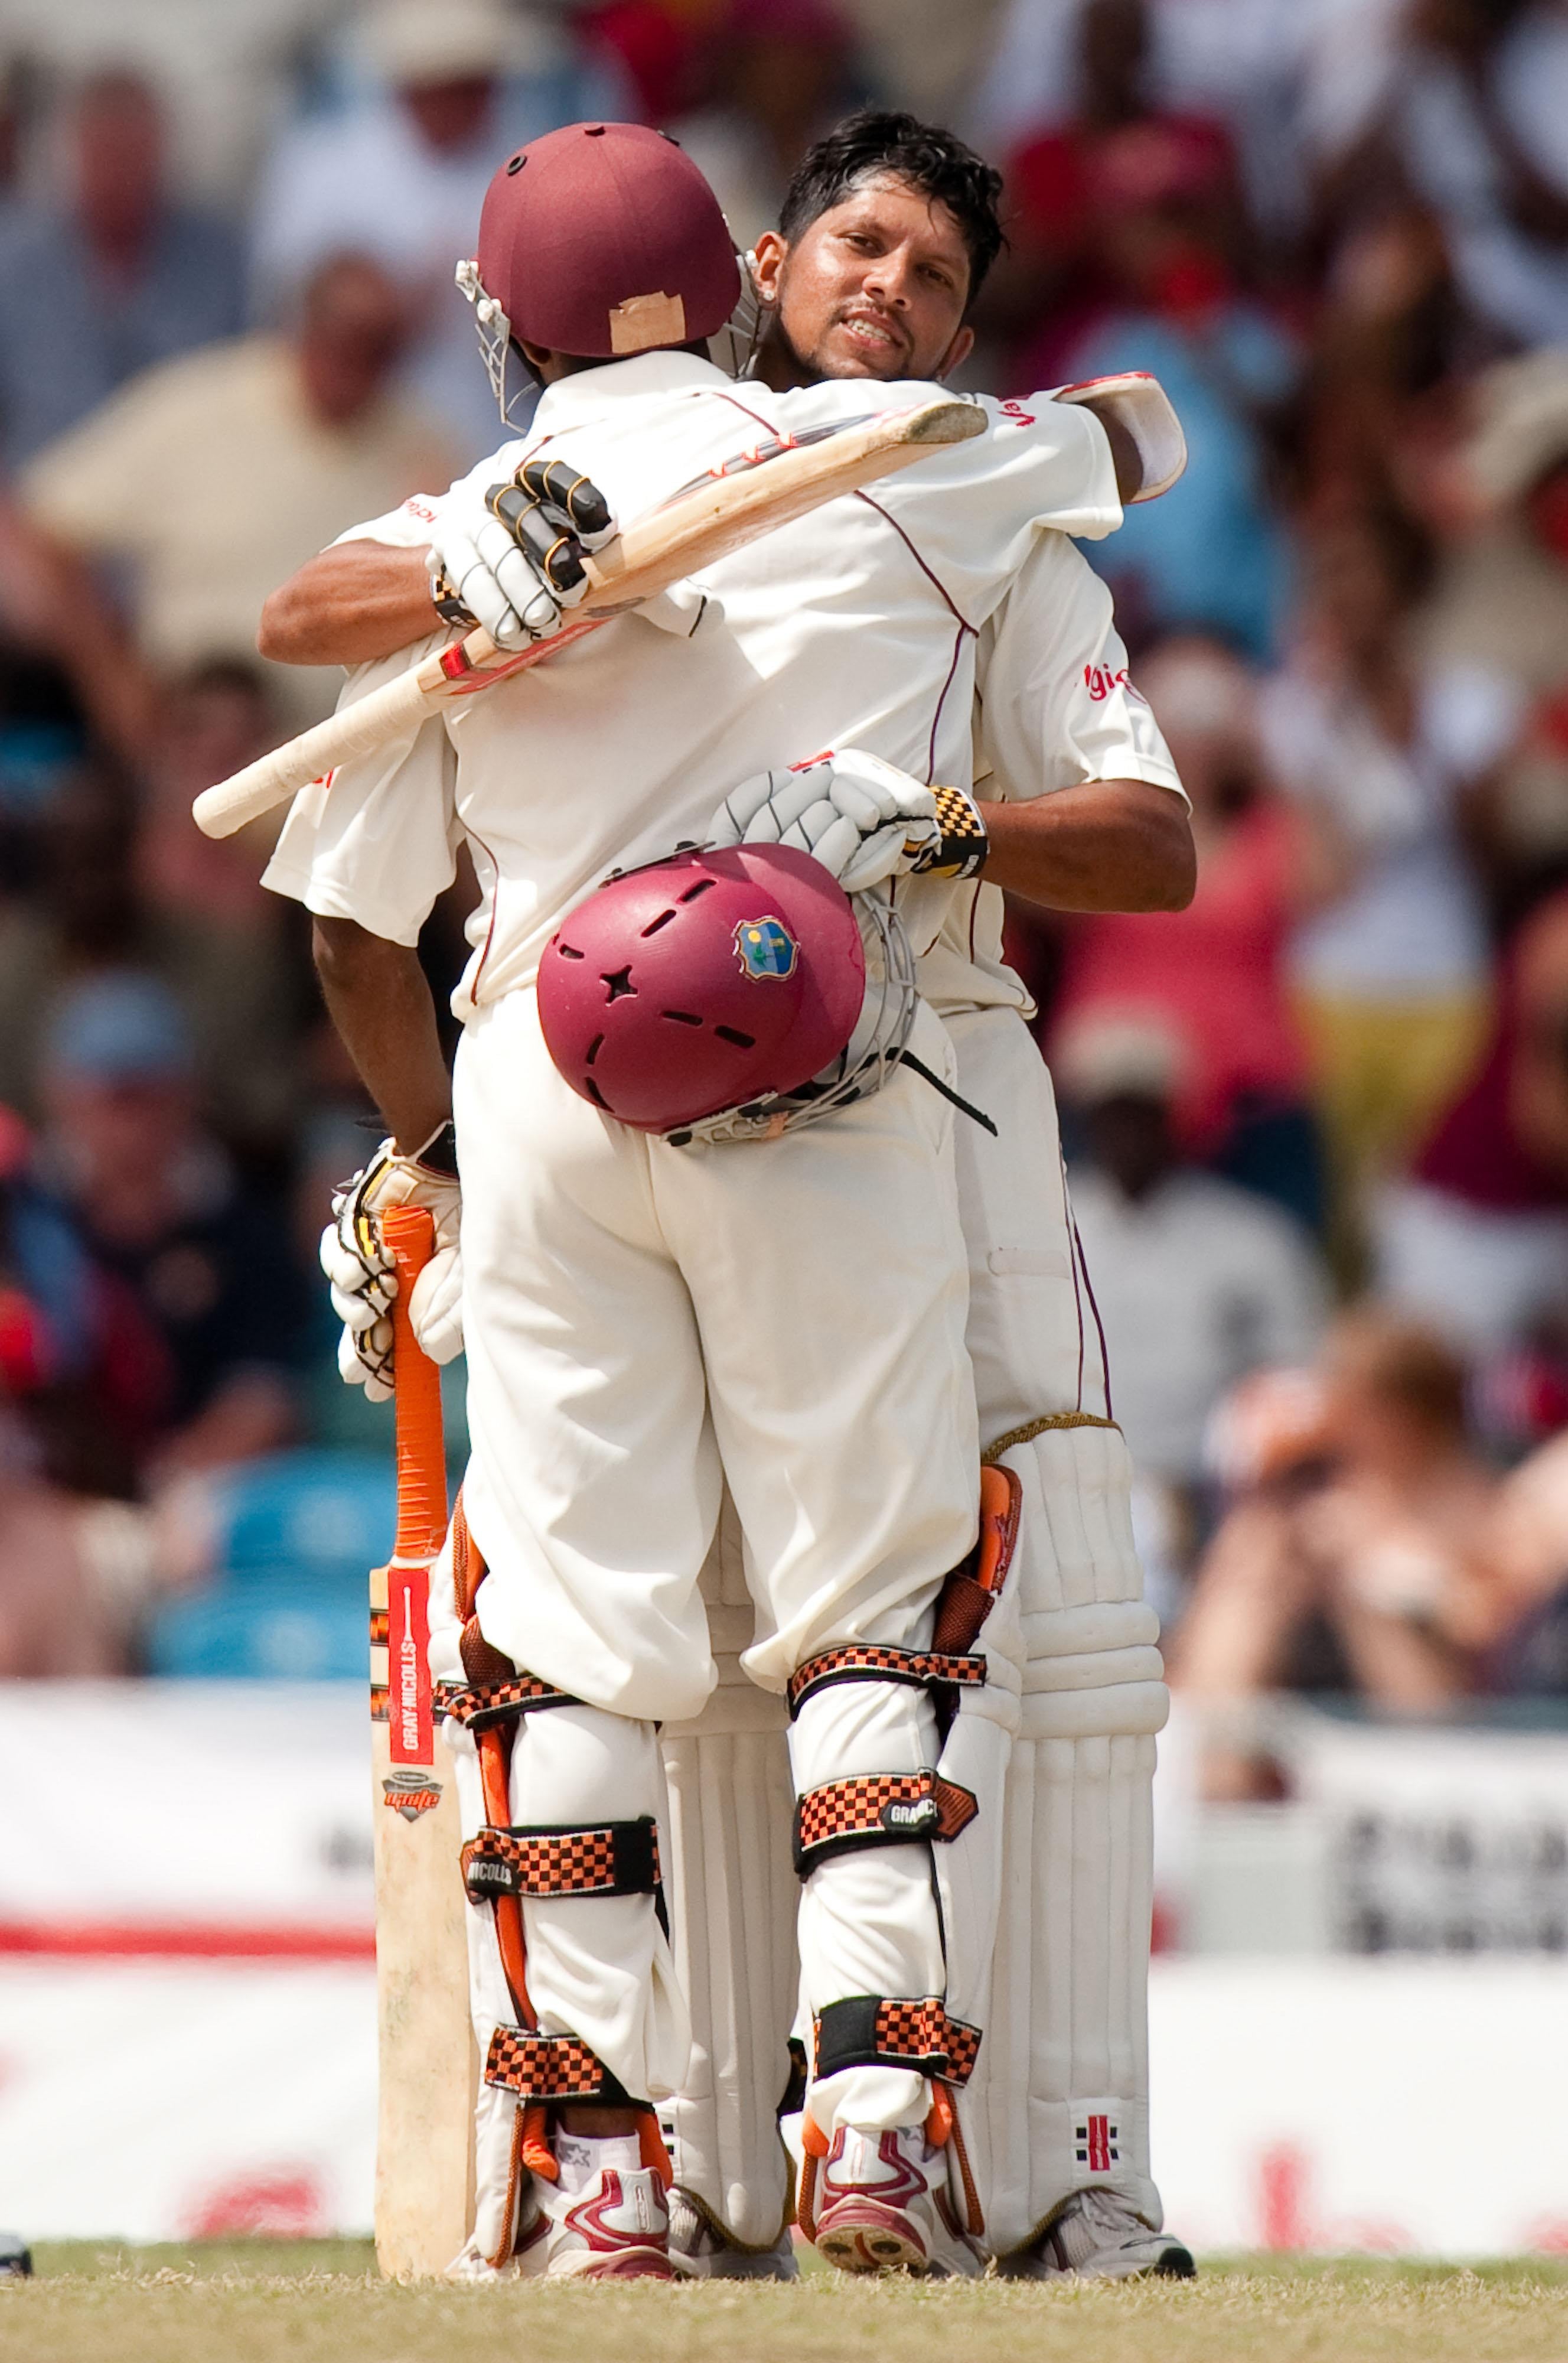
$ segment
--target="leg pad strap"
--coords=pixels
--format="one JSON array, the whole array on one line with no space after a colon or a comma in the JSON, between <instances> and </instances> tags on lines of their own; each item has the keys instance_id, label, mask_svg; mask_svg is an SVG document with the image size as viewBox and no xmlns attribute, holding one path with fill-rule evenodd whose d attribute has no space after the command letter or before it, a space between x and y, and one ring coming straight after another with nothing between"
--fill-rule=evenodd
<instances>
[{"instance_id":1,"label":"leg pad strap","mask_svg":"<svg viewBox=\"0 0 1568 2363\"><path fill-rule=\"evenodd\" d=\"M525 1671L508 1678L465 1684L437 1682L433 1691L433 1714L438 1719L447 1716L472 1731L485 1730L531 1712L583 1703Z\"/></svg>"},{"instance_id":2,"label":"leg pad strap","mask_svg":"<svg viewBox=\"0 0 1568 2363\"><path fill-rule=\"evenodd\" d=\"M793 1860L798 1877L806 1878L824 1860L869 1847L955 1839L978 1812L974 1793L927 1768L916 1772L857 1775L829 1782L806 1792L796 1803L793 1834Z\"/></svg>"},{"instance_id":3,"label":"leg pad strap","mask_svg":"<svg viewBox=\"0 0 1568 2363\"><path fill-rule=\"evenodd\" d=\"M624 1896L658 1893L660 1883L657 1828L652 1814L596 1827L485 1827L461 1848L460 1860L466 1892L476 1905L502 1897Z\"/></svg>"},{"instance_id":4,"label":"leg pad strap","mask_svg":"<svg viewBox=\"0 0 1568 2363\"><path fill-rule=\"evenodd\" d=\"M792 1721L807 1699L832 1682L875 1681L927 1688L984 1685L987 1678L986 1659L980 1656L933 1650L911 1650L882 1644L858 1643L832 1647L805 1661L790 1679L786 1693Z\"/></svg>"},{"instance_id":5,"label":"leg pad strap","mask_svg":"<svg viewBox=\"0 0 1568 2363\"><path fill-rule=\"evenodd\" d=\"M818 2080L849 2068L880 2066L901 2069L958 2085L966 2083L974 2068L981 2042L980 2030L951 2016L939 1998L890 1998L854 1995L827 2005L813 2021L815 2076Z\"/></svg>"},{"instance_id":6,"label":"leg pad strap","mask_svg":"<svg viewBox=\"0 0 1568 2363\"><path fill-rule=\"evenodd\" d=\"M484 2071L486 2084L513 2091L524 2103L562 2101L601 2102L615 2105L634 2105L623 2087L595 2053L576 2035L541 2035L518 2026L499 2025L491 2036Z\"/></svg>"}]
</instances>

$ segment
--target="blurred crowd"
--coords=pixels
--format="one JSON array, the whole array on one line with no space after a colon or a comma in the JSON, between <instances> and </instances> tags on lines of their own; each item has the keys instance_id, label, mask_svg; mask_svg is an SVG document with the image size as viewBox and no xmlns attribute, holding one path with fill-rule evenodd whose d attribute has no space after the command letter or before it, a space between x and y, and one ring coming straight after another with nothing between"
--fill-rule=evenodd
<instances>
[{"instance_id":1,"label":"blurred crowd","mask_svg":"<svg viewBox=\"0 0 1568 2363\"><path fill-rule=\"evenodd\" d=\"M173 1616L222 1584L235 1533L291 1467L353 1487L381 1418L340 1386L313 1251L331 1182L361 1162L370 1115L321 1014L298 910L260 892L257 836L210 845L188 823L191 795L330 706L334 678L260 663L253 636L265 593L338 532L448 478L498 439L469 313L451 285L496 158L558 122L629 116L674 131L712 180L742 244L768 225L801 149L850 106L875 99L950 122L1005 170L1008 250L986 287L965 383L1008 396L1132 368L1161 377L1187 427L1187 474L1091 554L1113 583L1136 681L1165 726L1192 797L1201 878L1187 913L1064 921L1015 910L1011 949L1037 996L1122 1420L1140 1469L1139 1523L1177 1684L1215 1704L1217 1791L1266 1793L1243 1703L1276 1687L1351 1694L1389 1711L1444 1711L1474 1695L1568 1696L1568 0L232 0L194 13L171 0L11 0L0 35L0 1673L186 1666ZM473 887L463 879L436 914L424 949L438 989L453 975Z\"/></svg>"}]
</instances>

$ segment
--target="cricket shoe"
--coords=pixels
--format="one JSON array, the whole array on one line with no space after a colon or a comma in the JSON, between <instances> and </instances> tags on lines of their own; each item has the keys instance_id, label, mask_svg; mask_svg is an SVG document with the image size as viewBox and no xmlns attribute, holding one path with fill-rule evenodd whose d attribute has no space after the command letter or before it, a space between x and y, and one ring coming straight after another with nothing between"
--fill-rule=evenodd
<instances>
[{"instance_id":1,"label":"cricket shoe","mask_svg":"<svg viewBox=\"0 0 1568 2363\"><path fill-rule=\"evenodd\" d=\"M668 2212L663 2180L653 2168L620 2163L574 2174L564 2163L561 2180L557 2186L540 2186L540 2199L549 2224L544 2249L544 2272L550 2278L672 2280L673 2274L668 2250ZM558 2142L558 2156L566 2146Z\"/></svg>"},{"instance_id":2,"label":"cricket shoe","mask_svg":"<svg viewBox=\"0 0 1568 2363\"><path fill-rule=\"evenodd\" d=\"M1139 2278L1194 2278L1197 2269L1191 2252L1170 2235L1154 2231L1116 2191L1092 2186L1070 2197L1047 2225L1031 2243L999 2258L996 2269L1001 2278L1050 2280L1067 2277L1112 2280Z\"/></svg>"},{"instance_id":3,"label":"cricket shoe","mask_svg":"<svg viewBox=\"0 0 1568 2363\"><path fill-rule=\"evenodd\" d=\"M921 2125L872 2134L840 2125L824 2156L813 2156L808 2147L800 2208L801 2227L826 2261L841 2270L860 2274L902 2272L933 2277L972 2278L984 2271L985 2258L977 2242L964 2233L950 2189L950 2148L931 2144Z\"/></svg>"},{"instance_id":4,"label":"cricket shoe","mask_svg":"<svg viewBox=\"0 0 1568 2363\"><path fill-rule=\"evenodd\" d=\"M747 2247L730 2239L678 2186L669 2194L668 2254L676 2274L684 2279L701 2280L793 2281L800 2276L788 2227L769 2248Z\"/></svg>"}]
</instances>

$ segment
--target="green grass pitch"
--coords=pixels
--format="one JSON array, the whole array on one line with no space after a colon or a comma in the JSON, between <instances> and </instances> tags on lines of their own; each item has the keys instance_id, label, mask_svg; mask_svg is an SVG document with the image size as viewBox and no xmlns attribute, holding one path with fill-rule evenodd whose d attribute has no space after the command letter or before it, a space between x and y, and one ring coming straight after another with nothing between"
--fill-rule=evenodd
<instances>
[{"instance_id":1,"label":"green grass pitch","mask_svg":"<svg viewBox=\"0 0 1568 2363\"><path fill-rule=\"evenodd\" d=\"M1568 2363L1568 2261L1508 2260L1479 2267L1247 2258L1203 2260L1198 2282L1086 2286L868 2284L818 2271L799 2286L398 2288L378 2280L369 2244L253 2241L138 2249L105 2244L40 2244L36 2280L0 2284L0 2356L7 2363L449 2363L462 2356L494 2363Z\"/></svg>"}]
</instances>

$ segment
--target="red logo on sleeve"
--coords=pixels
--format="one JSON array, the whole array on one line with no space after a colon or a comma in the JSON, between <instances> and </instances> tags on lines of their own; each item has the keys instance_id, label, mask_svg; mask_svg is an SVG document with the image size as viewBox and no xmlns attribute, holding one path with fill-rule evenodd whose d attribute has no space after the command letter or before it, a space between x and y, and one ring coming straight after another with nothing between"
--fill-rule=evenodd
<instances>
[{"instance_id":1,"label":"red logo on sleeve","mask_svg":"<svg viewBox=\"0 0 1568 2363\"><path fill-rule=\"evenodd\" d=\"M1006 400L999 405L1000 416L1012 423L1023 426L1032 426L1035 422L1035 415L1027 411L1015 400Z\"/></svg>"},{"instance_id":2,"label":"red logo on sleeve","mask_svg":"<svg viewBox=\"0 0 1568 2363\"><path fill-rule=\"evenodd\" d=\"M1104 702L1115 690L1120 689L1139 703L1145 702L1131 682L1127 667L1114 669L1091 663L1085 665L1083 678L1091 700L1097 703Z\"/></svg>"}]
</instances>

